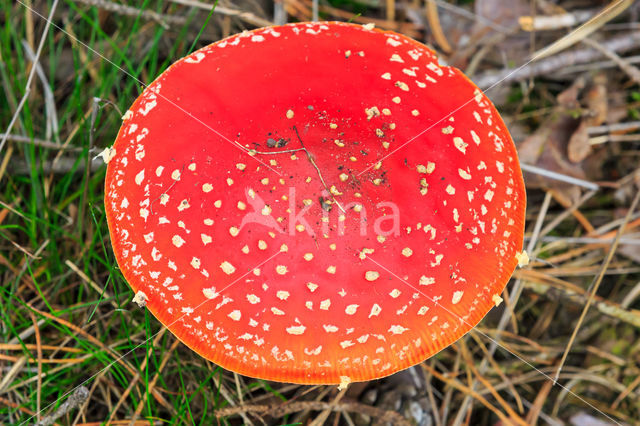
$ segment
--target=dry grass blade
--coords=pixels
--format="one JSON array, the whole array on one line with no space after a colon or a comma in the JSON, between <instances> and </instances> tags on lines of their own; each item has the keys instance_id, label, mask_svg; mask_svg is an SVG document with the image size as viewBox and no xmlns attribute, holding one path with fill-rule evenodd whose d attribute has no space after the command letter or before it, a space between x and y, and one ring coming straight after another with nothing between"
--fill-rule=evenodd
<instances>
[{"instance_id":1,"label":"dry grass blade","mask_svg":"<svg viewBox=\"0 0 640 426\"><path fill-rule=\"evenodd\" d=\"M434 421L436 426L442 426L443 423L441 419L440 414L436 401L434 393L434 387L431 382L432 382L432 376L430 373L426 373L425 380L427 390L427 394Z\"/></svg>"},{"instance_id":2,"label":"dry grass blade","mask_svg":"<svg viewBox=\"0 0 640 426\"><path fill-rule=\"evenodd\" d=\"M506 384L512 396L515 400L519 412L522 413L524 412L524 408L521 397L518 393L517 390L511 381L504 372L502 367L500 365L489 352L486 346L482 341L478 332L471 332L469 335L476 343L483 353L485 358L491 365L493 369L500 377L503 383Z\"/></svg>"},{"instance_id":3,"label":"dry grass blade","mask_svg":"<svg viewBox=\"0 0 640 426\"><path fill-rule=\"evenodd\" d=\"M466 345L462 339L459 346L466 364L470 371L485 387L508 414L515 424L526 426L528 423L518 415L504 399L500 395L489 381L478 371Z\"/></svg>"},{"instance_id":4,"label":"dry grass blade","mask_svg":"<svg viewBox=\"0 0 640 426\"><path fill-rule=\"evenodd\" d=\"M507 349L512 352L514 351L511 346L504 344L504 339L512 339L521 344L527 346L528 349L541 354L542 355L546 355L548 349L541 345L536 341L521 335L508 331L500 331L494 328L485 328L478 326L473 330L486 336L491 336L495 339Z\"/></svg>"},{"instance_id":5,"label":"dry grass blade","mask_svg":"<svg viewBox=\"0 0 640 426\"><path fill-rule=\"evenodd\" d=\"M63 319L46 312L38 310L34 307L29 305L29 308L36 313L69 328L79 335L83 336L109 354L115 359L114 363L116 362L123 366L130 374L135 376L136 370L118 354L110 348L104 344L98 339L79 327ZM154 396L161 404L165 401L166 408L171 410L171 406L167 404L162 396L155 388L153 391Z\"/></svg>"},{"instance_id":6,"label":"dry grass blade","mask_svg":"<svg viewBox=\"0 0 640 426\"><path fill-rule=\"evenodd\" d=\"M8 166L10 160L12 156L14 151L12 146L10 146L7 150L7 151L5 155L0 163L0 180L2 180L3 176L4 176ZM6 134L0 134L0 136L4 139Z\"/></svg>"},{"instance_id":7,"label":"dry grass blade","mask_svg":"<svg viewBox=\"0 0 640 426\"><path fill-rule=\"evenodd\" d=\"M32 144L41 147L51 149L61 150L72 151L78 152L83 150L83 148L72 146L64 146L52 141L34 138L13 134L5 135L4 133L0 133L0 137L4 138L6 135L7 140L20 143L27 144Z\"/></svg>"},{"instance_id":8,"label":"dry grass blade","mask_svg":"<svg viewBox=\"0 0 640 426\"><path fill-rule=\"evenodd\" d=\"M111 415L107 421L107 424L111 424L114 420L114 418L117 414L119 408L123 403L129 395L135 385L139 380L142 372L146 367L150 356L154 346L156 346L162 337L166 332L167 330L164 326L157 334L149 348L147 352L147 356L143 360L140 366L139 371L137 371L135 376L130 380L129 384L125 390L121 395L118 401L115 405L111 411Z\"/></svg>"},{"instance_id":9,"label":"dry grass blade","mask_svg":"<svg viewBox=\"0 0 640 426\"><path fill-rule=\"evenodd\" d=\"M73 358L51 359L42 359L38 360L38 364L56 364L69 365L81 363L87 360L89 357L89 355L78 358ZM30 359L25 357L12 356L0 354L0 360L10 361L14 363L24 361L30 362ZM41 376L36 376L36 382Z\"/></svg>"},{"instance_id":10,"label":"dry grass blade","mask_svg":"<svg viewBox=\"0 0 640 426\"><path fill-rule=\"evenodd\" d=\"M541 236L545 236L554 229L559 224L570 215L571 215L581 206L588 200L594 196L597 192L597 190L594 190L587 192L583 195L580 198L551 221L543 228L541 229L540 234Z\"/></svg>"},{"instance_id":11,"label":"dry grass blade","mask_svg":"<svg viewBox=\"0 0 640 426\"><path fill-rule=\"evenodd\" d=\"M554 379L554 383L557 382L560 373L569 353L584 319L594 299L607 269L612 260L619 243L620 238L624 231L626 224L628 223L640 200L640 192L638 192L634 198L622 224L620 225L613 243L601 267L601 269L592 286L591 292L573 332L565 351L559 364Z\"/></svg>"},{"instance_id":12,"label":"dry grass blade","mask_svg":"<svg viewBox=\"0 0 640 426\"><path fill-rule=\"evenodd\" d=\"M327 408L320 413L310 424L309 426L322 426L325 422L331 413L331 409ZM330 404L333 406L337 405L344 396L347 390L346 386L335 396L333 400Z\"/></svg>"},{"instance_id":13,"label":"dry grass blade","mask_svg":"<svg viewBox=\"0 0 640 426\"><path fill-rule=\"evenodd\" d=\"M0 345L0 350L22 350L25 348L30 350L37 349L37 345L31 344L23 344L25 345L17 344L12 344L4 343ZM81 353L84 351L79 348L70 348L51 345L41 345L41 350L46 350L59 351L71 353Z\"/></svg>"},{"instance_id":14,"label":"dry grass blade","mask_svg":"<svg viewBox=\"0 0 640 426\"><path fill-rule=\"evenodd\" d=\"M535 166L529 164L521 163L521 167L523 171L529 172L555 180L566 183L583 187L594 191L600 187L596 184L588 181L563 174L553 171L548 170Z\"/></svg>"},{"instance_id":15,"label":"dry grass blade","mask_svg":"<svg viewBox=\"0 0 640 426\"><path fill-rule=\"evenodd\" d=\"M0 398L0 404L4 405L6 407L13 408L18 410L32 417L35 417L37 413L26 408L20 405L5 398L1 397ZM58 424L56 423L52 423L57 426Z\"/></svg>"},{"instance_id":16,"label":"dry grass blade","mask_svg":"<svg viewBox=\"0 0 640 426\"><path fill-rule=\"evenodd\" d=\"M38 364L37 369L37 396L36 394L37 402L37 421L40 421L41 417L41 405L42 383L42 361L43 357L42 350L42 345L40 331L37 320L33 312L29 312L30 317L34 326L36 342L37 354L37 360Z\"/></svg>"},{"instance_id":17,"label":"dry grass blade","mask_svg":"<svg viewBox=\"0 0 640 426\"><path fill-rule=\"evenodd\" d=\"M478 401L498 416L503 423L507 425L511 423L510 419L500 410L494 406L485 398L476 391L475 391L469 387L465 386L458 381L450 378L442 374L432 367L424 363L420 366L441 381L470 397Z\"/></svg>"},{"instance_id":18,"label":"dry grass blade","mask_svg":"<svg viewBox=\"0 0 640 426\"><path fill-rule=\"evenodd\" d=\"M32 306L28 305L29 309L38 314L58 323L63 326L67 327L74 331L78 335L83 336L96 345L116 358L121 365L133 374L135 371L134 369L120 358L117 353L110 348L106 346L98 339L81 328L63 319L49 313L39 310Z\"/></svg>"},{"instance_id":19,"label":"dry grass blade","mask_svg":"<svg viewBox=\"0 0 640 426\"><path fill-rule=\"evenodd\" d=\"M539 294L544 295L548 293L550 289L557 289L561 290L559 295L575 303L582 304L588 296L582 288L574 284L569 282L538 271L528 270L520 270L515 273L516 278L527 281L527 285L535 292ZM636 327L640 327L640 311L625 309L623 306L596 295L593 300L595 307L601 312L611 317L632 325Z\"/></svg>"},{"instance_id":20,"label":"dry grass blade","mask_svg":"<svg viewBox=\"0 0 640 426\"><path fill-rule=\"evenodd\" d=\"M65 264L72 270L85 282L91 286L101 297L101 298L109 300L112 306L116 309L120 308L118 304L111 294L106 290L106 286L102 288L94 281L75 265L70 259L65 260ZM134 322L135 325L138 322Z\"/></svg>"},{"instance_id":21,"label":"dry grass blade","mask_svg":"<svg viewBox=\"0 0 640 426\"><path fill-rule=\"evenodd\" d=\"M542 388L539 392L526 418L527 424L536 425L541 412L543 405L549 394L553 386L553 382L548 381L543 384Z\"/></svg>"},{"instance_id":22,"label":"dry grass blade","mask_svg":"<svg viewBox=\"0 0 640 426\"><path fill-rule=\"evenodd\" d=\"M153 423L147 420L137 420L134 422L125 418L124 420L116 420L107 424L110 426L125 426L123 425L132 426L130 425L137 426L149 426L157 424L161 424L157 420ZM89 422L85 423L75 423L79 426L102 426L106 423L102 422Z\"/></svg>"},{"instance_id":23,"label":"dry grass blade","mask_svg":"<svg viewBox=\"0 0 640 426\"><path fill-rule=\"evenodd\" d=\"M0 231L0 235L1 235L5 238L17 249L30 259L35 260L39 259L38 258L37 256L33 254L16 242L14 240L11 236L6 233L2 231Z\"/></svg>"},{"instance_id":24,"label":"dry grass blade","mask_svg":"<svg viewBox=\"0 0 640 426\"><path fill-rule=\"evenodd\" d=\"M613 19L629 7L635 0L614 0L601 12L570 33L546 47L536 52L532 56L532 61L534 61L553 55L581 41L596 31L608 22Z\"/></svg>"},{"instance_id":25,"label":"dry grass blade","mask_svg":"<svg viewBox=\"0 0 640 426\"><path fill-rule=\"evenodd\" d=\"M386 16L387 20L391 22L396 20L395 12L395 8L396 8L395 4L395 0L386 0Z\"/></svg>"},{"instance_id":26,"label":"dry grass blade","mask_svg":"<svg viewBox=\"0 0 640 426\"><path fill-rule=\"evenodd\" d=\"M131 419L130 426L133 426L137 420L146 404L146 401L150 393L154 391L157 382L159 378L161 373L166 366L169 359L173 354L175 350L180 343L180 339L175 339L173 343L169 349L164 354L156 372L153 378L149 383L147 387L146 391L141 401L139 402L135 412Z\"/></svg>"},{"instance_id":27,"label":"dry grass blade","mask_svg":"<svg viewBox=\"0 0 640 426\"><path fill-rule=\"evenodd\" d=\"M549 191L552 195L555 201L557 202L567 210L564 211L571 211L571 215L575 218L588 234L594 231L594 227L583 213L576 209L571 209L572 205L571 201L565 197L561 191L550 189Z\"/></svg>"},{"instance_id":28,"label":"dry grass blade","mask_svg":"<svg viewBox=\"0 0 640 426\"><path fill-rule=\"evenodd\" d=\"M77 274L83 281L87 283L99 294L103 294L105 298L111 299L111 297L106 291L99 287L97 283L96 283L74 264L71 260L67 259L64 263ZM117 304L113 306L118 307Z\"/></svg>"},{"instance_id":29,"label":"dry grass blade","mask_svg":"<svg viewBox=\"0 0 640 426\"><path fill-rule=\"evenodd\" d=\"M611 405L611 410L616 410L621 402L627 397L639 386L640 386L640 375L630 383L624 391L620 393L620 394L616 399Z\"/></svg>"},{"instance_id":30,"label":"dry grass blade","mask_svg":"<svg viewBox=\"0 0 640 426\"><path fill-rule=\"evenodd\" d=\"M527 246L527 252L532 253L537 243L540 232L548 211L552 196L547 191L539 211L537 217L533 232ZM516 280L509 298L509 305L511 309L505 310L500 319L496 330L499 332L504 330L509 320L514 314L513 308L517 303L523 288L523 284L521 280ZM463 417L469 409L471 402L470 396L466 396L456 417L456 423L460 423ZM479 368L481 374L485 373L489 363L485 356ZM497 342L491 342L488 354L493 355L498 347ZM476 382L471 385L471 390L475 391Z\"/></svg>"},{"instance_id":31,"label":"dry grass blade","mask_svg":"<svg viewBox=\"0 0 640 426\"><path fill-rule=\"evenodd\" d=\"M452 52L452 49L441 26L437 8L437 4L435 0L427 0L426 5L426 13L427 19L429 23L430 28L435 39L438 44L443 51L448 54Z\"/></svg>"},{"instance_id":32,"label":"dry grass blade","mask_svg":"<svg viewBox=\"0 0 640 426\"><path fill-rule=\"evenodd\" d=\"M4 133L4 135L0 141L0 152L1 152L7 140L8 136L11 132L30 94L32 82L37 70L36 64L39 60L47 37L46 36L49 31L51 23L51 20L56 10L58 4L58 0L54 0L49 12L47 22L43 30L42 36L36 53L34 58L33 65L29 74L22 99L18 105L8 126Z\"/></svg>"}]
</instances>

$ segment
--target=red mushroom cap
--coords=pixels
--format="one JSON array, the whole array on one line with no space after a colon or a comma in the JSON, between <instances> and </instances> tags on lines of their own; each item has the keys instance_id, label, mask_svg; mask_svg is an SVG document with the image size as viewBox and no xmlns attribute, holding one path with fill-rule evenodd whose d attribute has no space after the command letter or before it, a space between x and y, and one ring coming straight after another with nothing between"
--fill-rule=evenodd
<instances>
[{"instance_id":1,"label":"red mushroom cap","mask_svg":"<svg viewBox=\"0 0 640 426\"><path fill-rule=\"evenodd\" d=\"M468 332L494 305L515 267L523 239L525 192L516 152L506 127L491 102L459 70L440 65L431 49L398 34L342 23L303 23L244 32L206 47L175 63L145 90L125 116L107 170L105 203L112 242L120 268L141 302L183 342L204 357L232 371L259 378L298 383L331 384L380 378L425 360Z\"/></svg>"}]
</instances>

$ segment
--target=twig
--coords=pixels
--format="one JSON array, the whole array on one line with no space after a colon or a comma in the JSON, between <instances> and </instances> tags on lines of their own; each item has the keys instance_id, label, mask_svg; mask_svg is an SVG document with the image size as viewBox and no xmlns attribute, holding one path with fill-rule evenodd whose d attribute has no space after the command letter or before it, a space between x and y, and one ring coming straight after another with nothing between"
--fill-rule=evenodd
<instances>
[{"instance_id":1,"label":"twig","mask_svg":"<svg viewBox=\"0 0 640 426\"><path fill-rule=\"evenodd\" d=\"M584 22L588 20L598 12L597 10L590 9L588 10L579 10L560 14L531 16L522 16L517 20L524 31L540 31L561 29L573 26Z\"/></svg>"},{"instance_id":2,"label":"twig","mask_svg":"<svg viewBox=\"0 0 640 426\"><path fill-rule=\"evenodd\" d=\"M589 138L588 142L590 146L591 145L600 145L605 143L628 142L635 142L640 141L640 134L620 135L609 135L605 135Z\"/></svg>"},{"instance_id":3,"label":"twig","mask_svg":"<svg viewBox=\"0 0 640 426\"><path fill-rule=\"evenodd\" d=\"M412 424L399 414L393 411L389 411L356 402L341 402L334 405L330 402L314 401L299 401L301 402L285 403L279 406L265 405L246 405L221 409L216 411L215 415L218 419L242 413L247 413L256 415L269 416L277 418L293 413L306 410L320 411L327 410L335 412L356 412L377 418L382 422L386 421L399 426L409 426Z\"/></svg>"},{"instance_id":4,"label":"twig","mask_svg":"<svg viewBox=\"0 0 640 426\"><path fill-rule=\"evenodd\" d=\"M337 200L332 192L331 192L324 179L310 152L306 148L300 136L297 128L294 124L293 128L302 147L298 148L271 152L262 151L258 151L254 149L250 149L234 141L237 146L244 150L250 155L252 156L256 154L265 155L274 155L286 153L293 153L303 151L306 153L308 159L312 165L315 169L325 189L332 197L334 201L343 212L346 213L345 209L341 205Z\"/></svg>"},{"instance_id":5,"label":"twig","mask_svg":"<svg viewBox=\"0 0 640 426\"><path fill-rule=\"evenodd\" d=\"M308 426L320 426L324 425L331 412L331 408L327 408L320 413ZM337 405L344 396L347 390L347 387L345 387L336 395L330 405L333 406Z\"/></svg>"},{"instance_id":6,"label":"twig","mask_svg":"<svg viewBox=\"0 0 640 426\"><path fill-rule=\"evenodd\" d=\"M84 170L78 166L78 162L76 158L66 157L62 157L56 162L55 160L51 161L46 161L41 163L42 171L47 174L57 174L80 173L84 173ZM10 165L9 170L16 175L30 175L29 165L21 161ZM91 171L94 172L104 167L104 162L98 159L91 161Z\"/></svg>"},{"instance_id":7,"label":"twig","mask_svg":"<svg viewBox=\"0 0 640 426\"><path fill-rule=\"evenodd\" d=\"M615 233L620 224L625 220L623 216L623 218L611 221L595 229L593 233L588 235L588 237L592 236L596 236L599 238L615 238ZM627 225L627 229L631 229L640 226L640 212L633 214L631 221Z\"/></svg>"},{"instance_id":8,"label":"twig","mask_svg":"<svg viewBox=\"0 0 640 426\"><path fill-rule=\"evenodd\" d=\"M11 238L8 234L3 231L5 230L0 229L0 236L2 236L8 241L17 249L24 254L30 259L35 260L39 259L37 256L29 252L26 248L19 244Z\"/></svg>"},{"instance_id":9,"label":"twig","mask_svg":"<svg viewBox=\"0 0 640 426\"><path fill-rule=\"evenodd\" d=\"M54 0L49 13L35 57L25 86L25 91L21 100L18 105L6 130L0 142L0 152L1 152L14 125L31 92L31 85L37 69L36 64L39 60L41 54L46 40L46 36L51 25L52 19L58 4L58 0ZM19 0L17 1L24 6L24 4Z\"/></svg>"},{"instance_id":10,"label":"twig","mask_svg":"<svg viewBox=\"0 0 640 426\"><path fill-rule=\"evenodd\" d=\"M551 171L537 167L532 165L521 163L522 170L539 175L552 179L579 186L595 191L599 190L599 185L580 179L570 176Z\"/></svg>"},{"instance_id":11,"label":"twig","mask_svg":"<svg viewBox=\"0 0 640 426\"><path fill-rule=\"evenodd\" d=\"M520 68L510 68L499 71L493 71L485 73L472 77L472 80L481 88L486 88L498 82L505 83L524 80L532 77L536 77L542 75L551 75L555 72L572 65L582 64L587 63L602 57L602 53L592 48L569 51L537 62L528 64ZM611 51L621 53L637 48L640 43L640 31L633 31L610 39L601 44L606 47Z\"/></svg>"},{"instance_id":12,"label":"twig","mask_svg":"<svg viewBox=\"0 0 640 426\"><path fill-rule=\"evenodd\" d=\"M550 236L545 236L540 238L541 241L546 242L561 242L569 244L609 244L613 243L614 239L605 239L589 237L572 237ZM636 238L619 238L619 245L632 245L636 246L640 245L640 239Z\"/></svg>"},{"instance_id":13,"label":"twig","mask_svg":"<svg viewBox=\"0 0 640 426\"><path fill-rule=\"evenodd\" d=\"M610 59L616 63L620 69L626 73L636 84L640 84L640 70L634 66L629 63L607 47L596 41L591 39L585 38L581 42L597 50Z\"/></svg>"},{"instance_id":14,"label":"twig","mask_svg":"<svg viewBox=\"0 0 640 426\"><path fill-rule=\"evenodd\" d=\"M88 397L83 404L78 407L78 411L74 420L71 424L75 425L79 424L81 418L86 419L83 415L88 406L92 399L92 395L99 384L104 378L106 371L102 371L96 377L92 384L90 388Z\"/></svg>"},{"instance_id":15,"label":"twig","mask_svg":"<svg viewBox=\"0 0 640 426\"><path fill-rule=\"evenodd\" d=\"M318 167L315 162L310 153L306 148L300 136L296 126L293 126L294 129L303 149L312 165L316 170L321 182L326 190L332 197L334 201L338 206L343 213L346 213L345 209L341 205L337 200L334 195L329 189Z\"/></svg>"},{"instance_id":16,"label":"twig","mask_svg":"<svg viewBox=\"0 0 640 426\"><path fill-rule=\"evenodd\" d=\"M273 26L272 22L266 19L257 16L252 13L230 8L228 7L217 5L215 8L214 13L216 13L227 16L236 17L246 22L258 27ZM208 11L212 10L213 4L192 0L169 0L173 3L180 4L185 6L194 7Z\"/></svg>"},{"instance_id":17,"label":"twig","mask_svg":"<svg viewBox=\"0 0 640 426\"><path fill-rule=\"evenodd\" d=\"M614 68L618 66L615 62L608 60L603 60L601 61L596 61L585 64L566 67L557 71L556 75L560 76L564 76L572 74L578 74L594 70L598 71L602 71L609 68ZM632 64L640 63L640 55L635 55L631 56L626 56L625 61Z\"/></svg>"},{"instance_id":18,"label":"twig","mask_svg":"<svg viewBox=\"0 0 640 426\"><path fill-rule=\"evenodd\" d=\"M287 13L284 6L284 0L275 0L274 3L273 21L275 25L284 25L287 21Z\"/></svg>"},{"instance_id":19,"label":"twig","mask_svg":"<svg viewBox=\"0 0 640 426\"><path fill-rule=\"evenodd\" d=\"M13 134L0 133L0 137L5 138L11 141L26 144L32 144L35 146L46 148L59 150L76 151L80 151L84 150L84 148L67 145L58 144L52 141Z\"/></svg>"},{"instance_id":20,"label":"twig","mask_svg":"<svg viewBox=\"0 0 640 426\"><path fill-rule=\"evenodd\" d=\"M506 35L513 33L513 29L504 26L481 15L456 5L443 0L435 0L438 6L443 9L448 11L453 14L466 18L476 23L484 25Z\"/></svg>"},{"instance_id":21,"label":"twig","mask_svg":"<svg viewBox=\"0 0 640 426\"><path fill-rule=\"evenodd\" d=\"M36 426L48 426L54 424L55 421L77 407L83 404L89 394L88 389L84 386L80 386L60 405L56 411L51 414L46 416L40 421L36 423Z\"/></svg>"},{"instance_id":22,"label":"twig","mask_svg":"<svg viewBox=\"0 0 640 426\"><path fill-rule=\"evenodd\" d=\"M540 295L548 297L550 293L559 295L563 301L567 300L576 304L582 304L589 296L585 290L578 286L572 283L536 270L520 270L515 272L514 276L527 282L526 287ZM615 319L631 325L635 327L640 327L640 316L636 310L626 308L620 304L608 300L599 296L594 296L593 306L601 313Z\"/></svg>"},{"instance_id":23,"label":"twig","mask_svg":"<svg viewBox=\"0 0 640 426\"><path fill-rule=\"evenodd\" d=\"M242 405L244 404L243 393L242 388L240 382L240 376L239 374L234 372L233 374L234 376L236 388L236 394L238 398L239 404ZM241 416L243 420L243 424L247 425L248 426L253 426L253 423L245 413L244 412Z\"/></svg>"},{"instance_id":24,"label":"twig","mask_svg":"<svg viewBox=\"0 0 640 426\"><path fill-rule=\"evenodd\" d=\"M607 125L595 126L586 128L590 136L604 133L615 132L631 131L635 130L640 129L640 121L631 121L633 122L617 123Z\"/></svg>"},{"instance_id":25,"label":"twig","mask_svg":"<svg viewBox=\"0 0 640 426\"><path fill-rule=\"evenodd\" d=\"M366 24L373 23L378 28L397 31L407 36L420 39L421 35L417 30L414 24L406 22L390 21L383 19L370 17L366 17L358 15L354 16L352 12L345 11L339 8L330 6L326 4L321 4L319 7L320 11L329 15L352 22L362 24Z\"/></svg>"},{"instance_id":26,"label":"twig","mask_svg":"<svg viewBox=\"0 0 640 426\"><path fill-rule=\"evenodd\" d=\"M591 292L573 332L565 351L555 373L554 380L554 384L556 383L560 374L562 368L571 349L578 332L591 305L608 267L613 258L620 241L619 241L626 225L628 223L640 200L640 192L638 192L633 200L624 220L618 230L616 236L602 265L600 272L592 285Z\"/></svg>"},{"instance_id":27,"label":"twig","mask_svg":"<svg viewBox=\"0 0 640 426\"><path fill-rule=\"evenodd\" d=\"M106 0L77 0L83 3L97 7L102 9L129 16L139 16L145 19L153 20L159 23L163 28L167 29L169 24L183 25L188 21L187 17L160 14L150 10L143 10L133 7L111 2ZM223 6L217 5L213 12L226 16L237 17L257 27L261 27L273 25L273 23L265 19L259 17L251 13ZM213 4L190 0L171 0L172 2L186 6L206 10L212 10Z\"/></svg>"},{"instance_id":28,"label":"twig","mask_svg":"<svg viewBox=\"0 0 640 426\"><path fill-rule=\"evenodd\" d=\"M451 403L453 397L453 393L455 388L451 386L447 386L445 389L445 393L444 398L440 398L442 402L441 403L442 423L446 425L450 423L448 421L448 417L450 414L450 410L454 407ZM453 363L453 367L449 369L448 373L451 377L455 377L461 374L460 369L460 365L462 361L462 357L460 351L457 351L456 356ZM434 374L430 372L436 369L434 365L429 365L430 370L425 368L426 371L433 375ZM471 396L468 396L465 398L471 400Z\"/></svg>"},{"instance_id":29,"label":"twig","mask_svg":"<svg viewBox=\"0 0 640 426\"><path fill-rule=\"evenodd\" d=\"M180 25L187 22L187 18L182 16L168 15L163 15L150 10L144 10L133 7L111 2L106 0L77 0L78 2L93 6L103 10L114 12L123 15L141 17L141 18L155 21L160 24L163 28L168 29L170 24Z\"/></svg>"},{"instance_id":30,"label":"twig","mask_svg":"<svg viewBox=\"0 0 640 426\"><path fill-rule=\"evenodd\" d=\"M481 62L488 53L495 50L496 46L507 38L507 35L503 33L495 33L487 37L483 37L474 43L472 43L454 54L452 59L458 60L456 57L465 58L469 56L478 46L481 46L470 59L468 65L464 71L465 75L474 75Z\"/></svg>"}]
</instances>

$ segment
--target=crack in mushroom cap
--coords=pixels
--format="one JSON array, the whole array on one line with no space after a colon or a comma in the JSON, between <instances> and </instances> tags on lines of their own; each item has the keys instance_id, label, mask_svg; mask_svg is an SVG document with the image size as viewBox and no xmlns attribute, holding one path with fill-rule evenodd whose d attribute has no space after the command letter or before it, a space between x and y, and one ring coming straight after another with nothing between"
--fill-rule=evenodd
<instances>
[{"instance_id":1,"label":"crack in mushroom cap","mask_svg":"<svg viewBox=\"0 0 640 426\"><path fill-rule=\"evenodd\" d=\"M525 192L516 152L506 127L491 102L458 70L439 65L434 53L421 44L397 34L345 23L301 23L241 33L206 47L175 63L149 86L126 113L107 170L105 203L111 239L117 261L133 291L146 294L148 309L190 348L221 366L249 376L296 383L335 384L379 378L421 362L461 337L489 311L514 270L523 239ZM433 124L431 129L386 159L386 155ZM301 148L298 134L307 150L270 155L260 154Z\"/></svg>"}]
</instances>

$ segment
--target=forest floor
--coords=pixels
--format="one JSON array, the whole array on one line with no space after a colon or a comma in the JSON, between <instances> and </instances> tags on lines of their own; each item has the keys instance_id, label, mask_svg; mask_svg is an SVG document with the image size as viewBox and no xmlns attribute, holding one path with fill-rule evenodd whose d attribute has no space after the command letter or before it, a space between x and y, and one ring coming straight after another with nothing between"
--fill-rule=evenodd
<instances>
[{"instance_id":1,"label":"forest floor","mask_svg":"<svg viewBox=\"0 0 640 426\"><path fill-rule=\"evenodd\" d=\"M139 0L128 2L104 0L0 0L0 299L0 424L115 424L302 424L365 425L369 424L472 425L516 424L589 425L640 424L640 99L640 3L631 1L463 0L281 0L222 0L215 6L194 0ZM342 392L335 386L303 386L252 379L235 374L206 361L177 340L151 314L131 303L133 294L119 270L111 248L104 207L105 163L95 156L114 142L123 114L143 89L173 62L200 47L239 32L262 26L315 19L348 21L400 32L432 47L444 63L459 68L481 87L503 115L524 164L528 200L525 245L532 262L516 271L503 296L505 303L491 311L473 331L425 362L382 380L353 384Z\"/></svg>"}]
</instances>

